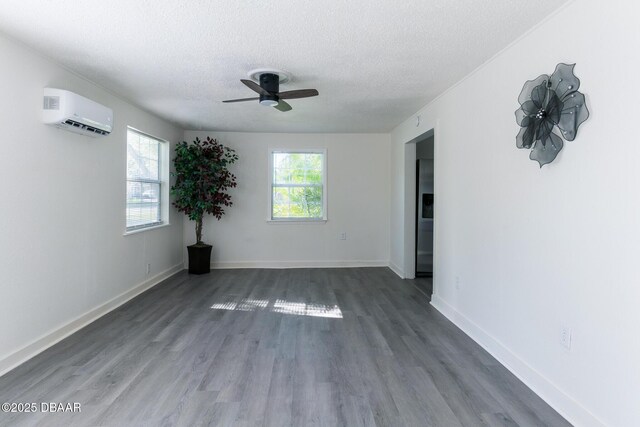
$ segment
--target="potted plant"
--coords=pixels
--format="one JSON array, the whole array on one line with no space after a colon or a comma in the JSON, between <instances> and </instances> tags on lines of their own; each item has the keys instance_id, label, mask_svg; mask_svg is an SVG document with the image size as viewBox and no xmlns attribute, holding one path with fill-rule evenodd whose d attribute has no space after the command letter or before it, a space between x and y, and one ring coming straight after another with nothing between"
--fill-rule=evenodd
<instances>
[{"instance_id":1,"label":"potted plant","mask_svg":"<svg viewBox=\"0 0 640 427\"><path fill-rule=\"evenodd\" d=\"M225 212L223 207L232 205L231 197L227 192L228 188L236 187L236 177L228 170L228 166L239 160L235 150L226 147L214 139L208 137L202 142L198 137L191 145L184 141L176 145L174 162L175 170L172 174L175 178L175 183L171 188L171 193L174 197L173 205L181 212L185 213L195 224L196 243L187 247L189 260L189 273L196 274L203 274L210 272L210 262L212 246L202 241L203 218L205 214L211 214L219 220Z\"/></svg>"}]
</instances>

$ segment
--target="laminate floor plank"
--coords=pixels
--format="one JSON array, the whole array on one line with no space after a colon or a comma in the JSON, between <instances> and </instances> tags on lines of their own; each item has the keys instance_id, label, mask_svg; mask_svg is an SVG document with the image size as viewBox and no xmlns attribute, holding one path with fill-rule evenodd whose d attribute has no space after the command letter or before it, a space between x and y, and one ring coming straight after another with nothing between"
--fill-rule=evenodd
<instances>
[{"instance_id":1,"label":"laminate floor plank","mask_svg":"<svg viewBox=\"0 0 640 427\"><path fill-rule=\"evenodd\" d=\"M0 378L0 402L80 402L82 413L0 413L0 426L240 426L247 427L352 426L487 427L568 426L567 422L489 354L429 305L431 279L401 280L388 268L358 268L350 269L257 269L213 270L210 275L194 276L183 272L159 284L8 373Z\"/></svg>"}]
</instances>

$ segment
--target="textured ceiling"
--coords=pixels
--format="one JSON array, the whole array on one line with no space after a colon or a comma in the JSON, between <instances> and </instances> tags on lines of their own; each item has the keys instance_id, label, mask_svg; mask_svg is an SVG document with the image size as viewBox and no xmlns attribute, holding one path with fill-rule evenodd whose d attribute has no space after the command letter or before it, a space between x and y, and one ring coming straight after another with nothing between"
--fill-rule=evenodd
<instances>
[{"instance_id":1,"label":"textured ceiling","mask_svg":"<svg viewBox=\"0 0 640 427\"><path fill-rule=\"evenodd\" d=\"M387 132L397 125L563 4L566 0L417 0L413 1L371 0L338 0L316 1L286 0L199 0L181 1L159 0L56 0L3 0L0 10L0 31L29 45L60 63L142 107L187 129L275 132ZM290 101L294 111L283 113L255 102L222 105L222 100L252 96L252 92L239 82L250 69L273 66L291 72L294 78L280 90L315 88L321 93L319 97Z\"/></svg>"}]
</instances>

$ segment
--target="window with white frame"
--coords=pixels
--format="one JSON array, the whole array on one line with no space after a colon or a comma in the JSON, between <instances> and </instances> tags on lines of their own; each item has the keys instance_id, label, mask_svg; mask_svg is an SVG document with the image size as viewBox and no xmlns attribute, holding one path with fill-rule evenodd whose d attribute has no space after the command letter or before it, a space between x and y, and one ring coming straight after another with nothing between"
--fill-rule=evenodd
<instances>
[{"instance_id":1,"label":"window with white frame","mask_svg":"<svg viewBox=\"0 0 640 427\"><path fill-rule=\"evenodd\" d=\"M326 149L316 150L272 150L270 158L270 220L326 220Z\"/></svg>"},{"instance_id":2,"label":"window with white frame","mask_svg":"<svg viewBox=\"0 0 640 427\"><path fill-rule=\"evenodd\" d=\"M162 178L162 149L163 141L128 127L127 136L127 169L126 220L126 228L127 232L163 224L162 213L162 196L164 184Z\"/></svg>"}]
</instances>

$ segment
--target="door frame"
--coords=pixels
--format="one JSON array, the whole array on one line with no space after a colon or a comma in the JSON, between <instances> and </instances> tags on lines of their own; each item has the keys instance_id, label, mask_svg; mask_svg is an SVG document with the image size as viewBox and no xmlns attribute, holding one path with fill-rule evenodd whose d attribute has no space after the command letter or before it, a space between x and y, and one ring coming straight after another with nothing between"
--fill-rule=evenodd
<instances>
[{"instance_id":1,"label":"door frame","mask_svg":"<svg viewBox=\"0 0 640 427\"><path fill-rule=\"evenodd\" d=\"M403 214L404 230L404 266L403 264L404 274L406 279L415 279L416 261L416 250L417 240L416 236L417 226L416 222L417 202L416 198L417 190L416 167L417 154L416 153L416 143L431 137L434 137L434 194L437 194L438 172L437 160L438 152L438 143L436 128L434 127L422 133L404 144L404 210ZM437 216L437 203L434 196L434 216L433 259L433 285L435 294L438 246L438 227L435 219Z\"/></svg>"}]
</instances>

